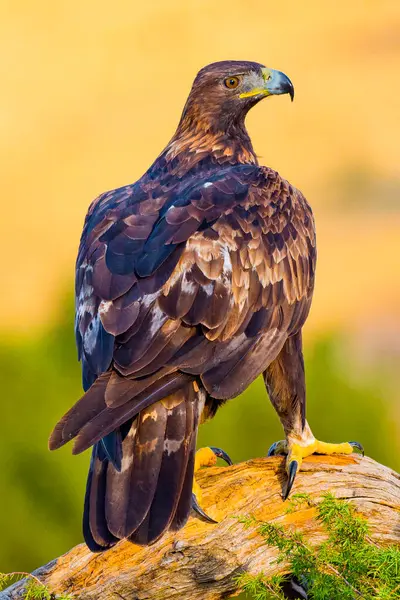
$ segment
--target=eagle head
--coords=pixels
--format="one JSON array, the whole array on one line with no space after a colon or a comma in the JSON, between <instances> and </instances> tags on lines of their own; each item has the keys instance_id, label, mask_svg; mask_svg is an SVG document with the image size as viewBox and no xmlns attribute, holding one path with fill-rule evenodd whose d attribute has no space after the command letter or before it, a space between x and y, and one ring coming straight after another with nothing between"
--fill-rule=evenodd
<instances>
[{"instance_id":1,"label":"eagle head","mask_svg":"<svg viewBox=\"0 0 400 600\"><path fill-rule=\"evenodd\" d=\"M288 77L280 71L270 69L259 63L246 61L222 61L210 64L200 70L195 79L183 113L183 118L189 115L195 115L201 124L213 123L224 129L232 123L242 120L250 108L264 98L273 95L289 94L293 101L294 95L294 86Z\"/></svg>"}]
</instances>

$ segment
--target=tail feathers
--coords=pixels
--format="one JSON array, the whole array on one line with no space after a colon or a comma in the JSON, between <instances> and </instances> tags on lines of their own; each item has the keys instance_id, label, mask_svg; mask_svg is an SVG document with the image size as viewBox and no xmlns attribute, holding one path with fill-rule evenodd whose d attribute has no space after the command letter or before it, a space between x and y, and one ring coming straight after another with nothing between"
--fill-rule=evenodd
<instances>
[{"instance_id":1,"label":"tail feathers","mask_svg":"<svg viewBox=\"0 0 400 600\"><path fill-rule=\"evenodd\" d=\"M129 536L138 527L145 517L152 502L156 489L162 458L167 417L164 407L158 402L142 412L132 425L130 432L124 441L123 450L122 469L119 473L109 464L107 475L107 484L105 514L110 529L116 537L121 539Z\"/></svg>"},{"instance_id":2,"label":"tail feathers","mask_svg":"<svg viewBox=\"0 0 400 600\"><path fill-rule=\"evenodd\" d=\"M97 552L105 550L115 544L118 540L109 531L105 517L105 496L107 472L107 461L100 459L101 451L97 443L93 448L86 489L84 508L83 525L83 534L87 545L92 552Z\"/></svg>"},{"instance_id":3,"label":"tail feathers","mask_svg":"<svg viewBox=\"0 0 400 600\"><path fill-rule=\"evenodd\" d=\"M120 539L128 537L135 543L145 545L154 542L170 527L177 529L185 524L191 510L191 496L197 428L204 403L203 392L195 392L192 381L181 381L181 388L142 410L132 421L128 432L121 436L122 459L120 472L109 460L103 448L96 443L94 450L87 485L84 513L84 536L87 544L92 551L101 551L114 544Z\"/></svg>"},{"instance_id":4,"label":"tail feathers","mask_svg":"<svg viewBox=\"0 0 400 600\"><path fill-rule=\"evenodd\" d=\"M189 443L188 460L180 498L170 527L174 530L179 530L184 526L188 519L190 514L192 503L192 497L193 479L195 459L197 436L198 420L200 416L196 410L194 416L193 431Z\"/></svg>"},{"instance_id":5,"label":"tail feathers","mask_svg":"<svg viewBox=\"0 0 400 600\"><path fill-rule=\"evenodd\" d=\"M196 436L197 429L194 424L194 414L195 410L194 403L195 395L192 384L185 389L162 401L168 415L166 425L163 452L156 490L145 521L141 527L130 537L132 541L139 544L149 544L157 540L170 525L173 519L180 501L188 464L189 452L192 441ZM193 469L189 476L193 480ZM191 504L191 499L189 499L189 511Z\"/></svg>"}]
</instances>

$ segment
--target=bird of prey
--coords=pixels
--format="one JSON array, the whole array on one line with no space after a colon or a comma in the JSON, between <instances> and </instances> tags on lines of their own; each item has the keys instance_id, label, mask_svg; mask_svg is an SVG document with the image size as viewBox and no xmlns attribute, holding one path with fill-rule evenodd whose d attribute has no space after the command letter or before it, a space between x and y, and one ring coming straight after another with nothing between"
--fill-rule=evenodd
<instances>
[{"instance_id":1,"label":"bird of prey","mask_svg":"<svg viewBox=\"0 0 400 600\"><path fill-rule=\"evenodd\" d=\"M215 463L217 455L231 461L220 448L195 449L199 423L212 417L225 401L238 396L262 373L271 400L281 420L286 438L272 445L270 454L286 453L287 497L303 458L313 453L352 453L358 443L328 444L315 440L305 416L305 386L301 331L309 311L313 292L316 255L315 227L312 212L302 193L270 168L259 165L244 123L248 110L268 96L295 93L287 75L254 62L224 61L205 66L196 76L174 137L143 176L135 183L104 193L92 203L86 216L76 266L76 339L83 372L84 395L57 424L48 443L52 450L75 438L74 454L93 446L84 507L83 529L86 542L91 551L105 550L124 537L138 544L151 544L167 530L183 527L192 507L208 519L201 507L201 491L193 476L199 467Z\"/></svg>"}]
</instances>

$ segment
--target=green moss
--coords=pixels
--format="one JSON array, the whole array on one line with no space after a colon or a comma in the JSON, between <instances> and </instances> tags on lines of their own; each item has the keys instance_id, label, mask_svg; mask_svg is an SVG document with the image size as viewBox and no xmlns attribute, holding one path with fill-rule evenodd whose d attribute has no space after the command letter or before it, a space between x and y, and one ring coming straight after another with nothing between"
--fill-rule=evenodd
<instances>
[{"instance_id":1,"label":"green moss","mask_svg":"<svg viewBox=\"0 0 400 600\"><path fill-rule=\"evenodd\" d=\"M25 591L24 600L73 600L71 595L55 595L50 592L45 585L41 584L39 580L31 574L22 572L16 572L7 574L0 573L0 592L22 579L27 579L27 582L25 586Z\"/></svg>"},{"instance_id":2,"label":"green moss","mask_svg":"<svg viewBox=\"0 0 400 600\"><path fill-rule=\"evenodd\" d=\"M301 582L307 590L308 599L317 600L353 600L357 598L365 600L390 600L400 599L400 549L393 546L382 547L370 539L368 522L358 514L350 503L335 499L331 494L326 494L317 506L317 517L328 535L327 540L317 546L310 546L301 533L272 523L260 522L251 517L240 520L247 526L256 526L258 532L265 540L266 544L276 547L279 551L277 562L287 564L287 572ZM283 586L284 578L267 578L261 573L256 577L245 574L238 579L238 585L251 598L258 600L284 599ZM293 496L288 513L303 503L310 505L311 501L306 494Z\"/></svg>"}]
</instances>

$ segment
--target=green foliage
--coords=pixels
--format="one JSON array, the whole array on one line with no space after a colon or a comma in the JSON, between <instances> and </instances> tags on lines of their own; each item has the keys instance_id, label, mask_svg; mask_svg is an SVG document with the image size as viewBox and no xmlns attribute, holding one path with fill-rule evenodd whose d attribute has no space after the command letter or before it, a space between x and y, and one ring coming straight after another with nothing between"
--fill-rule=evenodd
<instances>
[{"instance_id":1,"label":"green foliage","mask_svg":"<svg viewBox=\"0 0 400 600\"><path fill-rule=\"evenodd\" d=\"M51 594L47 588L34 576L28 573L22 572L15 572L7 574L0 573L0 592L20 580L27 578L27 582L25 586L25 595L23 596L24 600L72 600L72 597L68 595L57 595Z\"/></svg>"},{"instance_id":2,"label":"green foliage","mask_svg":"<svg viewBox=\"0 0 400 600\"><path fill-rule=\"evenodd\" d=\"M245 573L238 578L238 584L252 599L257 600L281 599L284 598L282 591L282 585L285 578L278 576L274 576L268 579L262 574L256 576L252 576L246 573Z\"/></svg>"},{"instance_id":3,"label":"green foliage","mask_svg":"<svg viewBox=\"0 0 400 600\"><path fill-rule=\"evenodd\" d=\"M272 523L259 522L252 517L240 519L246 527L255 526L268 545L276 547L279 551L277 562L285 564L285 571L304 585L311 600L353 600L357 598L368 600L390 600L400 599L400 549L394 546L382 547L370 539L368 522L354 511L354 506L327 493L316 507L317 517L329 537L318 546L311 546L300 532ZM255 577L245 574L238 577L238 586L244 590L251 599L262 600L285 599L282 588L285 578L267 578L262 573ZM311 500L304 494L292 497L292 505L288 512L292 511L303 503L312 505Z\"/></svg>"},{"instance_id":4,"label":"green foliage","mask_svg":"<svg viewBox=\"0 0 400 600\"><path fill-rule=\"evenodd\" d=\"M287 502L287 506L285 512L288 514L295 512L301 505L306 504L311 507L315 505L314 504L309 494L305 493L298 493L290 496L289 500Z\"/></svg>"}]
</instances>

